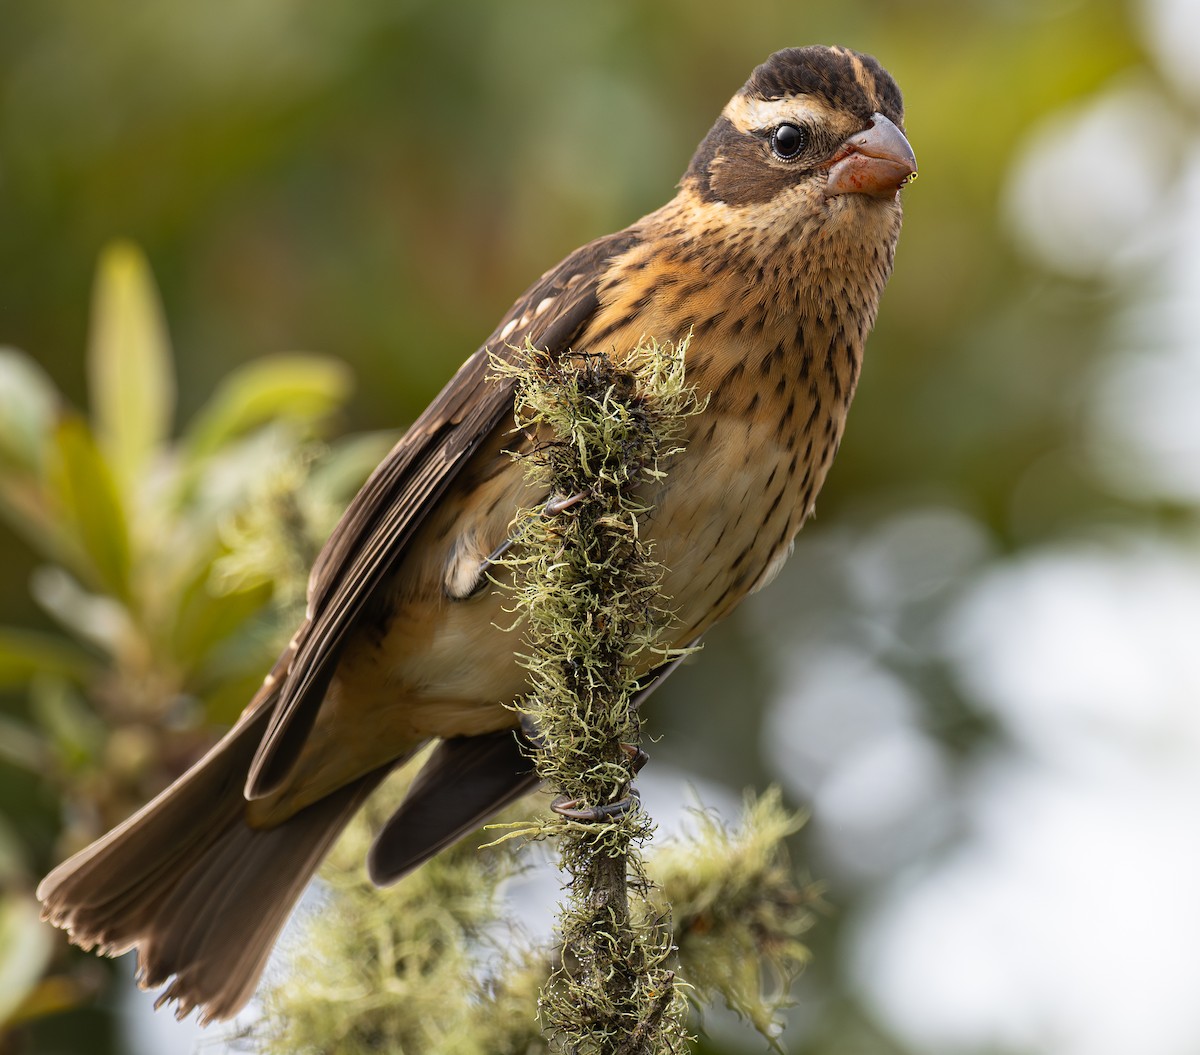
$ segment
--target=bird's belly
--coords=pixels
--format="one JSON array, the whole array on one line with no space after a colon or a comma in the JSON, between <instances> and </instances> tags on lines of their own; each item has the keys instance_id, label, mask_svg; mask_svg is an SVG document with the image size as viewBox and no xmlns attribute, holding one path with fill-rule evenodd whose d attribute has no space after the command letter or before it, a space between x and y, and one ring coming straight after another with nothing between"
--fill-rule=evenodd
<instances>
[{"instance_id":1,"label":"bird's belly","mask_svg":"<svg viewBox=\"0 0 1200 1055\"><path fill-rule=\"evenodd\" d=\"M778 571L811 508L819 482L817 472L795 459L775 421L761 420L718 431L709 439L694 439L685 456L669 469L666 485L658 499L649 534L656 542L655 556L664 566L663 592L676 619L672 634L677 645L689 644Z\"/></svg>"}]
</instances>

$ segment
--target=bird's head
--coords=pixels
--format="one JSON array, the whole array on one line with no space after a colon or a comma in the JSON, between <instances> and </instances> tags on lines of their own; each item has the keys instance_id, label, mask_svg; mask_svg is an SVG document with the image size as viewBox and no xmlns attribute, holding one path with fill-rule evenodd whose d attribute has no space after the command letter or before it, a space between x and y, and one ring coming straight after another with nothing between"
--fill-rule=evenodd
<instances>
[{"instance_id":1,"label":"bird's head","mask_svg":"<svg viewBox=\"0 0 1200 1055\"><path fill-rule=\"evenodd\" d=\"M915 156L903 132L902 95L891 77L874 58L842 48L807 47L780 50L756 69L741 90L731 99L695 154L682 183L706 202L720 203L741 214L741 219L777 229L818 213L826 217L844 210L879 209L898 215L898 191L916 172Z\"/></svg>"}]
</instances>

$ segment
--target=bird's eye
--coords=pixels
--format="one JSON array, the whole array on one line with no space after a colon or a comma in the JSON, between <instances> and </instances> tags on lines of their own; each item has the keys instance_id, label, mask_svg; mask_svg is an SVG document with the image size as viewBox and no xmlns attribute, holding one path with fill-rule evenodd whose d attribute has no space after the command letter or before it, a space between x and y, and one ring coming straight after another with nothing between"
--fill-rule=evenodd
<instances>
[{"instance_id":1,"label":"bird's eye","mask_svg":"<svg viewBox=\"0 0 1200 1055\"><path fill-rule=\"evenodd\" d=\"M771 147L776 156L784 160L792 160L799 154L806 144L807 136L803 129L793 124L785 123L777 127L771 134Z\"/></svg>"}]
</instances>

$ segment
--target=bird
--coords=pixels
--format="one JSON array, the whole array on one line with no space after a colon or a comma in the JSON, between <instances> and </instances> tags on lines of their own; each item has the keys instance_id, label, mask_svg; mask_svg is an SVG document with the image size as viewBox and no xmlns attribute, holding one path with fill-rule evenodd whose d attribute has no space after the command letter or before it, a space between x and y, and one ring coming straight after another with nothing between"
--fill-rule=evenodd
<instances>
[{"instance_id":1,"label":"bird","mask_svg":"<svg viewBox=\"0 0 1200 1055\"><path fill-rule=\"evenodd\" d=\"M314 563L302 624L236 723L193 767L130 818L50 872L37 889L44 917L81 946L109 956L137 949L139 983L183 1017L195 1009L202 1024L232 1017L250 1000L282 926L335 838L388 772L423 748L435 745L400 806L375 837L366 865L374 883L392 883L538 784L513 704L527 688L512 636L502 632L505 598L487 586L489 558L506 544L516 512L544 501L510 453L516 381L493 364L531 346L546 355L627 355L645 337L686 344L686 375L708 406L688 421L666 476L649 484L647 526L675 617L668 645L688 646L779 572L813 506L838 448L882 292L891 273L902 219L901 189L917 174L899 88L877 59L842 46L779 50L755 69L700 143L671 201L625 228L576 249L529 287L397 443L353 499ZM643 671L647 692L669 669Z\"/></svg>"}]
</instances>

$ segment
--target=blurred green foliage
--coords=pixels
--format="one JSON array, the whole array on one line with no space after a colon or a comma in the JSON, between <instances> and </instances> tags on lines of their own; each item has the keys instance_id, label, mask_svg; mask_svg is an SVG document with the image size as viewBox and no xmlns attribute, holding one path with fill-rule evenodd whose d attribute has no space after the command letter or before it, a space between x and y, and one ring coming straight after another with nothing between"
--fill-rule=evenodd
<instances>
[{"instance_id":1,"label":"blurred green foliage","mask_svg":"<svg viewBox=\"0 0 1200 1055\"><path fill-rule=\"evenodd\" d=\"M145 258L131 243L120 242L104 250L95 284L87 357L91 402L87 416L70 408L31 358L9 348L0 351L0 514L43 560L31 592L58 628L47 631L0 627L0 685L22 697L26 706L0 715L0 758L8 765L0 796L0 857L0 1026L78 1002L84 996L72 976L41 977L55 944L39 921L30 881L45 861L22 848L30 784L57 798L67 827L56 839L58 850L77 849L177 776L208 740L211 726L232 720L259 683L275 649L283 615L295 616L305 571L342 505L384 451L377 440L342 446L312 471L319 431L349 394L349 372L334 360L312 357L269 358L232 373L173 439L176 379L165 324ZM30 845L46 847L45 833Z\"/></svg>"},{"instance_id":2,"label":"blurred green foliage","mask_svg":"<svg viewBox=\"0 0 1200 1055\"><path fill-rule=\"evenodd\" d=\"M560 0L219 1L203 5L7 0L0 9L0 344L0 511L13 531L0 557L0 1020L82 1002L103 991L106 976L65 957L52 934L31 924L30 890L37 874L168 781L251 695L296 602L297 573L384 444L372 431L409 422L530 280L581 242L622 226L664 200L714 116L758 60L790 43L841 42L877 54L902 85L922 177L905 192L906 226L845 443L793 566L757 605L799 638L814 622L875 634L842 580L828 524L865 545L887 514L931 502L970 514L998 548L1014 551L1081 530L1171 514L1108 492L1079 454L1078 406L1120 296L1109 286L1051 274L1016 251L997 203L1017 152L1038 120L1134 71L1159 79L1143 46L1134 0L856 0L816 6L778 0L564 3ZM703 658L655 696L649 717L665 738L655 755L727 784L764 783L760 721L779 663L750 621L735 618L710 637ZM794 1051L899 1050L865 1012L840 960L837 918L815 930L809 1027ZM960 758L990 730L940 666L904 638L884 651L929 703L929 730ZM32 1030L34 1051L72 1051L72 1037L113 1051L111 1014L94 1011ZM928 625L932 601L904 613L912 628ZM313 442L345 432L366 434L325 449ZM161 285L161 304L138 249L143 248ZM838 902L849 916L857 893L846 889Z\"/></svg>"}]
</instances>

